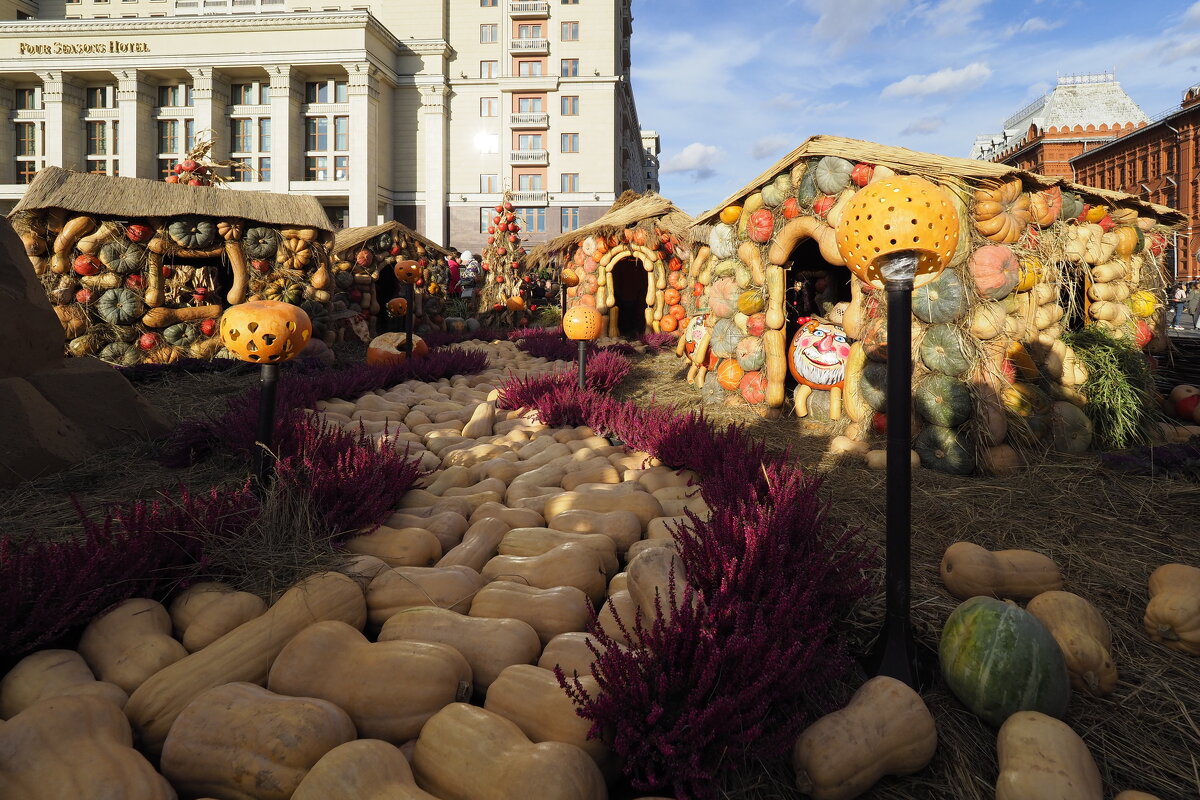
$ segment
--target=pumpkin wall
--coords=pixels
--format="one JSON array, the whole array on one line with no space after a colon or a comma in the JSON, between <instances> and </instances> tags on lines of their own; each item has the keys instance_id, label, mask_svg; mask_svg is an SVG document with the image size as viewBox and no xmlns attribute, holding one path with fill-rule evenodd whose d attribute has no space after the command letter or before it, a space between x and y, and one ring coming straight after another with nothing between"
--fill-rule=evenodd
<instances>
[{"instance_id":1,"label":"pumpkin wall","mask_svg":"<svg viewBox=\"0 0 1200 800\"><path fill-rule=\"evenodd\" d=\"M196 215L162 218L122 219L49 209L18 212L11 219L63 328L67 352L72 355L94 355L113 364L171 363L181 358L211 358L222 354L217 322L224 308L253 299L281 300L302 306L314 321L314 336L324 337L335 290L328 263L329 233L313 228L284 228L245 220Z\"/></svg>"},{"instance_id":2,"label":"pumpkin wall","mask_svg":"<svg viewBox=\"0 0 1200 800\"><path fill-rule=\"evenodd\" d=\"M678 237L659 228L650 221L646 221L607 236L598 234L586 237L567 253L569 265L563 268L563 279L567 286L567 308L581 304L595 307L605 318L605 330L608 336L618 336L621 324L614 282L614 268L627 258L636 261L647 276L643 310L644 332L682 333L696 312L703 288L694 281L690 266L692 259L687 247Z\"/></svg>"},{"instance_id":3,"label":"pumpkin wall","mask_svg":"<svg viewBox=\"0 0 1200 800\"><path fill-rule=\"evenodd\" d=\"M350 324L334 324L334 332L338 342L351 334L366 343L381 330L380 316L388 301L402 295L392 270L399 261L415 261L423 273L416 284L413 313L418 323L428 325L429 329L439 329L449 274L445 258L441 253L428 251L423 243L399 230L383 232L334 254L333 273L334 286L337 291L332 301L332 318L336 323L346 319Z\"/></svg>"},{"instance_id":4,"label":"pumpkin wall","mask_svg":"<svg viewBox=\"0 0 1200 800\"><path fill-rule=\"evenodd\" d=\"M1051 448L1075 452L1088 449L1092 437L1082 389L1088 375L1062 337L1065 330L1092 324L1151 349L1163 343L1163 281L1160 261L1168 229L1139 208L1106 207L1058 186L1031 188L1016 177L985 186L958 179L935 180L959 214L961 232L952 263L937 279L913 292L914 448L926 467L959 474L1011 469L1031 450ZM860 187L897 173L884 167L828 155L800 161L736 205L723 209L691 263L703 292L704 315L690 321L680 351L692 362L688 376L708 403L749 404L768 416L786 407L865 444L886 429L886 293L852 277L850 302L824 306L824 320L842 327L850 344L842 386L828 390L799 385L789 392L788 293L797 245L809 238L827 265L845 266L834 235L849 200Z\"/></svg>"}]
</instances>

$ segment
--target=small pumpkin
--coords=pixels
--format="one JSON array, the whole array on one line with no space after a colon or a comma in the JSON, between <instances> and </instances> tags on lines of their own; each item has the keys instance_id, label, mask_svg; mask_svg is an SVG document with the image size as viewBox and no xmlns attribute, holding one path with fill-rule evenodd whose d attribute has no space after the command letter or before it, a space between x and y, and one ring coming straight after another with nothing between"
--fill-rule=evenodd
<instances>
[{"instance_id":1,"label":"small pumpkin","mask_svg":"<svg viewBox=\"0 0 1200 800\"><path fill-rule=\"evenodd\" d=\"M887 396L887 363L868 359L862 366L858 391L864 401L875 411L886 414Z\"/></svg>"},{"instance_id":2,"label":"small pumpkin","mask_svg":"<svg viewBox=\"0 0 1200 800\"><path fill-rule=\"evenodd\" d=\"M953 376L944 374L934 374L928 376L919 383L914 393L914 407L920 417L931 424L955 429L973 416L973 405L970 392L966 385Z\"/></svg>"},{"instance_id":3,"label":"small pumpkin","mask_svg":"<svg viewBox=\"0 0 1200 800\"><path fill-rule=\"evenodd\" d=\"M247 256L253 259L274 259L281 240L279 232L273 228L262 226L256 226L246 230L243 239L243 249Z\"/></svg>"},{"instance_id":4,"label":"small pumpkin","mask_svg":"<svg viewBox=\"0 0 1200 800\"><path fill-rule=\"evenodd\" d=\"M762 188L762 198L765 205L774 208L781 205L792 192L791 176L787 173L781 173L770 183Z\"/></svg>"},{"instance_id":5,"label":"small pumpkin","mask_svg":"<svg viewBox=\"0 0 1200 800\"><path fill-rule=\"evenodd\" d=\"M765 373L758 371L746 371L739 383L738 390L742 397L751 405L760 405L766 401L767 379Z\"/></svg>"},{"instance_id":6,"label":"small pumpkin","mask_svg":"<svg viewBox=\"0 0 1200 800\"><path fill-rule=\"evenodd\" d=\"M186 346L199 337L199 329L195 326L184 323L177 323L164 329L163 334L163 338L169 345L182 347Z\"/></svg>"},{"instance_id":7,"label":"small pumpkin","mask_svg":"<svg viewBox=\"0 0 1200 800\"><path fill-rule=\"evenodd\" d=\"M762 243L769 241L774 231L774 216L770 210L763 208L750 213L746 231L751 241Z\"/></svg>"},{"instance_id":8,"label":"small pumpkin","mask_svg":"<svg viewBox=\"0 0 1200 800\"><path fill-rule=\"evenodd\" d=\"M962 279L956 270L947 269L935 279L914 291L912 304L914 315L922 321L931 324L956 322L966 316L970 309L970 302Z\"/></svg>"},{"instance_id":9,"label":"small pumpkin","mask_svg":"<svg viewBox=\"0 0 1200 800\"><path fill-rule=\"evenodd\" d=\"M203 250L212 248L217 244L219 237L215 223L211 220L197 216L184 216L176 219L168 225L168 234L175 243L183 248L191 250Z\"/></svg>"},{"instance_id":10,"label":"small pumpkin","mask_svg":"<svg viewBox=\"0 0 1200 800\"><path fill-rule=\"evenodd\" d=\"M723 388L729 391L737 391L745 372L736 359L731 358L727 358L719 364L716 372L719 384Z\"/></svg>"},{"instance_id":11,"label":"small pumpkin","mask_svg":"<svg viewBox=\"0 0 1200 800\"><path fill-rule=\"evenodd\" d=\"M129 275L140 272L146 261L146 248L126 239L114 239L101 247L99 254L100 261L111 271L120 275Z\"/></svg>"},{"instance_id":12,"label":"small pumpkin","mask_svg":"<svg viewBox=\"0 0 1200 800\"><path fill-rule=\"evenodd\" d=\"M719 319L714 326L710 343L710 353L718 358L729 358L734 356L737 347L744 335L733 319Z\"/></svg>"},{"instance_id":13,"label":"small pumpkin","mask_svg":"<svg viewBox=\"0 0 1200 800\"><path fill-rule=\"evenodd\" d=\"M969 268L978 296L988 300L1001 300L1012 292L1020 282L1020 265L1014 252L1005 245L986 245L975 250L970 257Z\"/></svg>"},{"instance_id":14,"label":"small pumpkin","mask_svg":"<svg viewBox=\"0 0 1200 800\"><path fill-rule=\"evenodd\" d=\"M925 331L920 347L921 359L929 369L947 376L960 376L968 370L971 364L971 359L967 351L967 344L965 339L956 327L946 324L932 325ZM998 330L992 335L998 335Z\"/></svg>"},{"instance_id":15,"label":"small pumpkin","mask_svg":"<svg viewBox=\"0 0 1200 800\"><path fill-rule=\"evenodd\" d=\"M973 210L976 230L985 237L995 242L1011 244L1019 241L1031 219L1030 196L1022 191L1022 181L1018 178L1013 178L994 187L977 189L974 195L975 203Z\"/></svg>"},{"instance_id":16,"label":"small pumpkin","mask_svg":"<svg viewBox=\"0 0 1200 800\"><path fill-rule=\"evenodd\" d=\"M713 226L710 232L708 242L712 255L718 259L725 259L733 257L735 253L735 229L729 225L722 223Z\"/></svg>"},{"instance_id":17,"label":"small pumpkin","mask_svg":"<svg viewBox=\"0 0 1200 800\"><path fill-rule=\"evenodd\" d=\"M134 344L120 341L107 344L98 354L98 358L103 361L121 366L132 366L141 362L142 357L140 349Z\"/></svg>"},{"instance_id":18,"label":"small pumpkin","mask_svg":"<svg viewBox=\"0 0 1200 800\"><path fill-rule=\"evenodd\" d=\"M1076 193L1068 191L1062 191L1062 209L1060 213L1060 219L1065 220L1073 220L1078 218L1083 212L1084 208L1084 204L1081 197Z\"/></svg>"},{"instance_id":19,"label":"small pumpkin","mask_svg":"<svg viewBox=\"0 0 1200 800\"><path fill-rule=\"evenodd\" d=\"M1030 209L1032 222L1042 228L1048 227L1058 219L1063 207L1063 195L1060 187L1054 186L1043 190L1035 192L1030 195Z\"/></svg>"},{"instance_id":20,"label":"small pumpkin","mask_svg":"<svg viewBox=\"0 0 1200 800\"><path fill-rule=\"evenodd\" d=\"M367 364L375 366L391 366L406 361L405 345L407 334L400 332L383 333L372 339L368 346L367 357ZM428 346L424 340L414 334L412 346L412 356L418 358L428 354Z\"/></svg>"},{"instance_id":21,"label":"small pumpkin","mask_svg":"<svg viewBox=\"0 0 1200 800\"><path fill-rule=\"evenodd\" d=\"M734 355L740 367L747 372L761 369L765 362L765 351L762 338L758 336L747 335L740 340L735 348Z\"/></svg>"},{"instance_id":22,"label":"small pumpkin","mask_svg":"<svg viewBox=\"0 0 1200 800\"><path fill-rule=\"evenodd\" d=\"M1111 653L1112 639L1109 626L1095 606L1076 594L1062 591L1048 591L1035 596L1027 605L1027 611L1044 624L1061 648L1073 689L1096 696L1106 696L1115 689L1118 675Z\"/></svg>"},{"instance_id":23,"label":"small pumpkin","mask_svg":"<svg viewBox=\"0 0 1200 800\"><path fill-rule=\"evenodd\" d=\"M1160 566L1149 577L1149 601L1143 619L1144 628L1152 640L1186 655L1200 656L1200 568L1177 563Z\"/></svg>"},{"instance_id":24,"label":"small pumpkin","mask_svg":"<svg viewBox=\"0 0 1200 800\"><path fill-rule=\"evenodd\" d=\"M102 320L114 325L133 325L138 322L144 313L144 306L138 294L131 289L120 287L107 290L101 294L95 305L96 312Z\"/></svg>"},{"instance_id":25,"label":"small pumpkin","mask_svg":"<svg viewBox=\"0 0 1200 800\"><path fill-rule=\"evenodd\" d=\"M741 293L738 298L737 305L738 312L748 317L763 311L765 304L765 298L761 289L751 289Z\"/></svg>"},{"instance_id":26,"label":"small pumpkin","mask_svg":"<svg viewBox=\"0 0 1200 800\"><path fill-rule=\"evenodd\" d=\"M276 252L276 262L283 268L301 271L305 270L313 258L313 252L309 242L296 238L287 238L282 240Z\"/></svg>"},{"instance_id":27,"label":"small pumpkin","mask_svg":"<svg viewBox=\"0 0 1200 800\"><path fill-rule=\"evenodd\" d=\"M155 230L147 225L135 223L127 226L125 230L125 234L129 241L139 243L145 243L150 241L155 235Z\"/></svg>"},{"instance_id":28,"label":"small pumpkin","mask_svg":"<svg viewBox=\"0 0 1200 800\"><path fill-rule=\"evenodd\" d=\"M923 467L952 474L963 475L972 474L976 468L976 461L972 446L965 431L936 425L927 425L918 435L914 441L913 448L919 455ZM875 408L882 412L886 408Z\"/></svg>"},{"instance_id":29,"label":"small pumpkin","mask_svg":"<svg viewBox=\"0 0 1200 800\"><path fill-rule=\"evenodd\" d=\"M719 215L720 221L725 224L732 225L737 222L742 212L742 207L738 205L731 205L723 208Z\"/></svg>"},{"instance_id":30,"label":"small pumpkin","mask_svg":"<svg viewBox=\"0 0 1200 800\"><path fill-rule=\"evenodd\" d=\"M1079 454L1089 450L1093 438L1093 429L1091 421L1085 412L1074 404L1064 401L1058 401L1053 404L1051 415L1051 431L1054 449L1061 452Z\"/></svg>"},{"instance_id":31,"label":"small pumpkin","mask_svg":"<svg viewBox=\"0 0 1200 800\"><path fill-rule=\"evenodd\" d=\"M943 677L954 695L973 713L997 728L1019 711L1036 711L1058 718L1065 713L1070 697L1070 685L1067 669L1059 646L1041 622L1015 604L983 596L967 599L955 609L945 623L939 645L939 661Z\"/></svg>"},{"instance_id":32,"label":"small pumpkin","mask_svg":"<svg viewBox=\"0 0 1200 800\"><path fill-rule=\"evenodd\" d=\"M842 158L834 156L824 156L818 160L812 170L816 188L827 195L835 195L851 185L851 178L855 167L854 163Z\"/></svg>"}]
</instances>

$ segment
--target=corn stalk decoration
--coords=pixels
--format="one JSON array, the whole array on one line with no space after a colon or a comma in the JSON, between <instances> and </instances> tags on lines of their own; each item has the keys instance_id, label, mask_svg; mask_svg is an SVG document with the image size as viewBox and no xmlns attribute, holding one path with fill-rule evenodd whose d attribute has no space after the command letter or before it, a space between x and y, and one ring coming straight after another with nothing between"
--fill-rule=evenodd
<instances>
[{"instance_id":1,"label":"corn stalk decoration","mask_svg":"<svg viewBox=\"0 0 1200 800\"><path fill-rule=\"evenodd\" d=\"M482 252L483 282L480 292L480 315L494 315L494 323L516 324L518 316L523 315L526 309L524 292L528 284L525 273L524 260L527 254L521 243L522 220L517 216L511 200L511 192L505 192L502 202L495 207L491 223L488 228L487 244Z\"/></svg>"}]
</instances>

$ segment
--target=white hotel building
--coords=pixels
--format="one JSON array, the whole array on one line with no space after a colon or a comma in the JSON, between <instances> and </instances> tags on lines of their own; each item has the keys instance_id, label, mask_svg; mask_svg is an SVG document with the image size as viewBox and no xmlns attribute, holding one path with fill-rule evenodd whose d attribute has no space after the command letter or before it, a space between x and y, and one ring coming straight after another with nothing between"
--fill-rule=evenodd
<instances>
[{"instance_id":1,"label":"white hotel building","mask_svg":"<svg viewBox=\"0 0 1200 800\"><path fill-rule=\"evenodd\" d=\"M215 132L214 157L241 163L236 189L312 194L321 200L335 224L358 226L398 219L442 243L479 252L489 211L509 188L527 221L528 240L540 241L596 219L624 189L657 187L657 136L641 132L630 82L630 0L0 0L0 213L11 209L38 168L46 165L143 178L161 178L205 129Z\"/></svg>"}]
</instances>

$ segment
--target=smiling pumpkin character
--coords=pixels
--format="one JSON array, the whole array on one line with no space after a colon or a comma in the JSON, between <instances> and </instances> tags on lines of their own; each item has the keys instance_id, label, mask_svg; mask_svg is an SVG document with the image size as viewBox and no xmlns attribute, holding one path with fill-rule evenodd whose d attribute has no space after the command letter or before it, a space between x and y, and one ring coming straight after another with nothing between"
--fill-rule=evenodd
<instances>
[{"instance_id":1,"label":"smiling pumpkin character","mask_svg":"<svg viewBox=\"0 0 1200 800\"><path fill-rule=\"evenodd\" d=\"M830 418L835 420L841 417L841 401L846 362L850 351L850 341L842 327L818 318L800 318L800 326L790 343L788 365L792 376L800 383L794 396L796 415L802 417L809 415L808 399L814 389L831 391Z\"/></svg>"}]
</instances>

